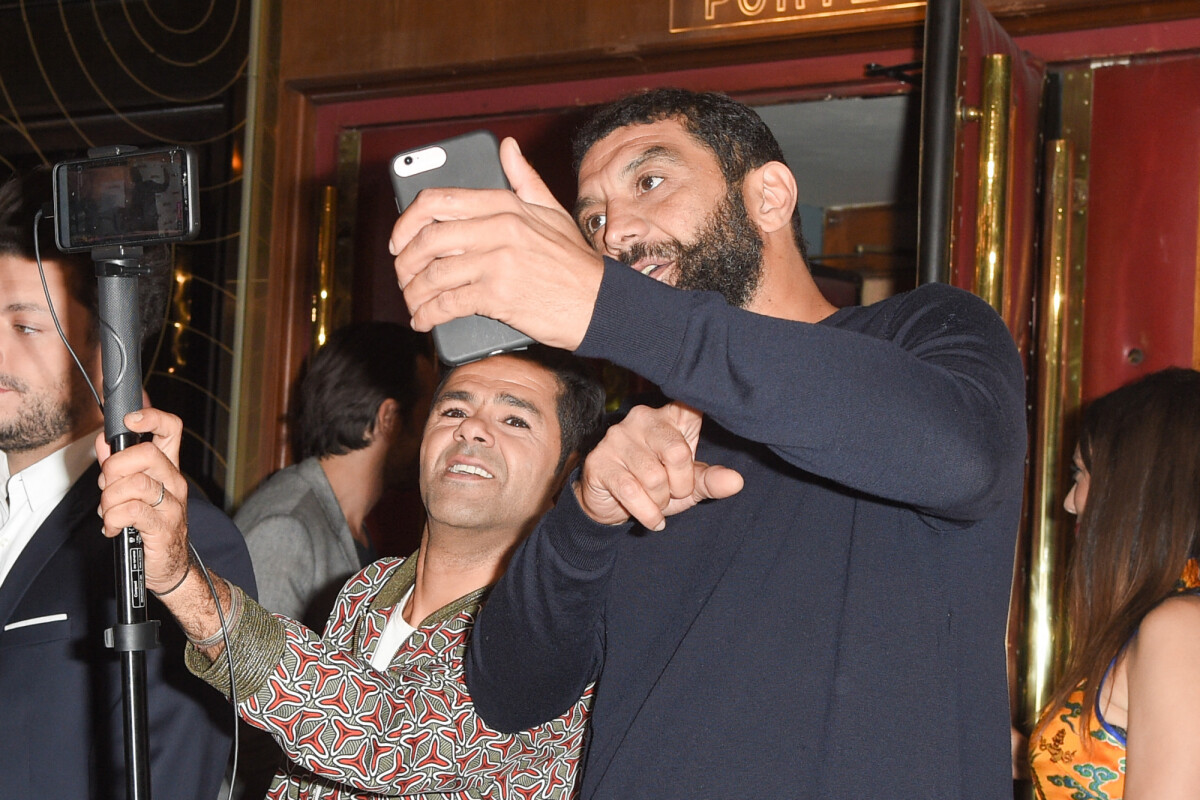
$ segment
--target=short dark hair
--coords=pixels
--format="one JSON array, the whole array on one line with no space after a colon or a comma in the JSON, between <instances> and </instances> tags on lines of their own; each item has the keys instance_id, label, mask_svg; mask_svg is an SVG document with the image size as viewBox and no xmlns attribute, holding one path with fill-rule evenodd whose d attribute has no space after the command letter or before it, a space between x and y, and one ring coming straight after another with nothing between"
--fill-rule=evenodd
<instances>
[{"instance_id":1,"label":"short dark hair","mask_svg":"<svg viewBox=\"0 0 1200 800\"><path fill-rule=\"evenodd\" d=\"M299 459L342 454L368 446L380 405L389 398L396 401L406 416L421 396L416 360L419 355L429 355L428 338L399 323L372 321L351 324L334 331L322 347L313 354L297 388L294 438Z\"/></svg>"},{"instance_id":2,"label":"short dark hair","mask_svg":"<svg viewBox=\"0 0 1200 800\"><path fill-rule=\"evenodd\" d=\"M721 93L692 91L675 88L657 88L633 94L600 107L577 132L573 141L573 162L576 173L588 151L599 141L620 128L676 119L692 137L714 154L729 188L741 195L742 182L749 172L771 161L786 163L781 147L765 122L750 108ZM800 213L797 205L792 214L793 235L800 255L807 260L807 246L803 236Z\"/></svg>"},{"instance_id":3,"label":"short dark hair","mask_svg":"<svg viewBox=\"0 0 1200 800\"><path fill-rule=\"evenodd\" d=\"M534 343L525 349L504 354L540 366L554 375L559 390L556 399L556 414L560 429L560 456L554 472L560 472L572 454L585 455L598 440L602 430L605 401L605 391L594 364L563 350ZM434 396L440 394L442 387L455 370L451 369L444 376Z\"/></svg>"},{"instance_id":4,"label":"short dark hair","mask_svg":"<svg viewBox=\"0 0 1200 800\"><path fill-rule=\"evenodd\" d=\"M34 221L38 211L52 209L52 176L49 168L40 166L13 175L0 186L0 253L34 262L39 252L43 261L50 260L62 266L71 296L92 314L92 337L98 342L99 324L98 287L95 265L88 253L62 253L55 245L52 224L48 218L42 220L37 233L37 250L35 250ZM171 251L166 244L144 247L141 265L149 271L138 279L141 332L143 339L157 332L162 326L171 289L172 267Z\"/></svg>"}]
</instances>

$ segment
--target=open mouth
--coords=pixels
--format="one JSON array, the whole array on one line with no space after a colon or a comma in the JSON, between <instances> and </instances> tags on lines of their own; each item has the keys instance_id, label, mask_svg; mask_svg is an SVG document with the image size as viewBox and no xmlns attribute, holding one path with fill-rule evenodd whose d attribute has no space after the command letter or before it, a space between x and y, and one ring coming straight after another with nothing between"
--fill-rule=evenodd
<instances>
[{"instance_id":1,"label":"open mouth","mask_svg":"<svg viewBox=\"0 0 1200 800\"><path fill-rule=\"evenodd\" d=\"M494 477L491 473L479 466L459 463L451 465L447 471L452 474L469 475L490 479Z\"/></svg>"},{"instance_id":2,"label":"open mouth","mask_svg":"<svg viewBox=\"0 0 1200 800\"><path fill-rule=\"evenodd\" d=\"M636 267L640 273L656 280L663 281L674 261L668 261L666 262L658 262L650 263Z\"/></svg>"}]
</instances>

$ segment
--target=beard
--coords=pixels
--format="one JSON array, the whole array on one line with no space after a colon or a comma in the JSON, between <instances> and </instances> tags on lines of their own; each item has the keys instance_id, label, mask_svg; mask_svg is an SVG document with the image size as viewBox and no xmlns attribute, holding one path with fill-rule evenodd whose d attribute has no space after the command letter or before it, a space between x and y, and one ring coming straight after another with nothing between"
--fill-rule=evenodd
<instances>
[{"instance_id":1,"label":"beard","mask_svg":"<svg viewBox=\"0 0 1200 800\"><path fill-rule=\"evenodd\" d=\"M672 259L676 268L675 288L693 291L714 291L720 293L730 305L745 308L753 298L761 282L763 269L763 240L758 230L748 217L741 192L730 190L715 208L693 241L686 244L675 238L651 243L638 242L620 255L619 260L629 266L646 257Z\"/></svg>"},{"instance_id":2,"label":"beard","mask_svg":"<svg viewBox=\"0 0 1200 800\"><path fill-rule=\"evenodd\" d=\"M80 416L77 412L78 392L31 392L27 383L9 374L0 374L0 386L21 393L23 402L12 417L0 419L0 451L15 453L31 451L49 444L72 432ZM77 389L73 384L65 384L59 388Z\"/></svg>"}]
</instances>

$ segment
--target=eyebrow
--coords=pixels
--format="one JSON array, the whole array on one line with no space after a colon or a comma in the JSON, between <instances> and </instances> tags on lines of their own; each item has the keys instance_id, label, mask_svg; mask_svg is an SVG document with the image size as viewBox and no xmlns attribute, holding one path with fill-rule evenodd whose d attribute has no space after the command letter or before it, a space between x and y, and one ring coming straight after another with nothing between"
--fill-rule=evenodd
<instances>
[{"instance_id":1,"label":"eyebrow","mask_svg":"<svg viewBox=\"0 0 1200 800\"><path fill-rule=\"evenodd\" d=\"M495 396L495 403L525 410L539 418L543 416L539 408L532 403L526 400L506 392L503 392ZM447 401L476 402L476 397L473 393L462 390L450 390L439 395L434 402L435 406Z\"/></svg>"},{"instance_id":2,"label":"eyebrow","mask_svg":"<svg viewBox=\"0 0 1200 800\"><path fill-rule=\"evenodd\" d=\"M433 404L436 405L448 401L454 400L458 401L469 402L474 400L474 394L461 390L451 390L442 392L439 396L434 399Z\"/></svg>"},{"instance_id":3,"label":"eyebrow","mask_svg":"<svg viewBox=\"0 0 1200 800\"><path fill-rule=\"evenodd\" d=\"M673 163L679 163L680 159L674 150L664 145L655 145L648 148L636 156L625 165L618 174L619 178L623 179L628 177L648 162L659 160L667 161ZM581 221L580 216L585 208L591 205L598 204L598 200L588 197L580 197L576 201L573 211L573 216L578 225Z\"/></svg>"},{"instance_id":4,"label":"eyebrow","mask_svg":"<svg viewBox=\"0 0 1200 800\"><path fill-rule=\"evenodd\" d=\"M502 393L496 396L496 402L516 408L525 410L538 417L542 417L542 413L533 403L508 393Z\"/></svg>"},{"instance_id":5,"label":"eyebrow","mask_svg":"<svg viewBox=\"0 0 1200 800\"><path fill-rule=\"evenodd\" d=\"M33 312L46 313L46 309L44 306L30 302L16 302L4 306L3 311L7 313Z\"/></svg>"},{"instance_id":6,"label":"eyebrow","mask_svg":"<svg viewBox=\"0 0 1200 800\"><path fill-rule=\"evenodd\" d=\"M619 173L622 178L627 177L649 161L662 160L677 163L681 160L674 150L663 145L656 145L648 148L629 162Z\"/></svg>"}]
</instances>

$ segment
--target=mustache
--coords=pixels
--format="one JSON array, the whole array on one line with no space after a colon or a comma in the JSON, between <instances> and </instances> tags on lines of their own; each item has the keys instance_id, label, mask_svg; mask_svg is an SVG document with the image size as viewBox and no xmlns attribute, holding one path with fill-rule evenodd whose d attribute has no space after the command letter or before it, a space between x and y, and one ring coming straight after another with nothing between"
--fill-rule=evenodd
<instances>
[{"instance_id":1,"label":"mustache","mask_svg":"<svg viewBox=\"0 0 1200 800\"><path fill-rule=\"evenodd\" d=\"M458 443L443 451L441 458L442 464L448 464L450 460L457 456L476 460L482 463L491 473L496 474L494 453L489 452L489 448L482 447L472 443Z\"/></svg>"},{"instance_id":2,"label":"mustache","mask_svg":"<svg viewBox=\"0 0 1200 800\"><path fill-rule=\"evenodd\" d=\"M617 259L627 266L631 266L644 258L663 258L677 261L683 250L683 244L676 240L668 240L656 242L636 242L626 250L617 255Z\"/></svg>"},{"instance_id":3,"label":"mustache","mask_svg":"<svg viewBox=\"0 0 1200 800\"><path fill-rule=\"evenodd\" d=\"M0 373L0 388L7 390L21 392L23 393L28 391L28 384L15 376L4 373Z\"/></svg>"}]
</instances>

